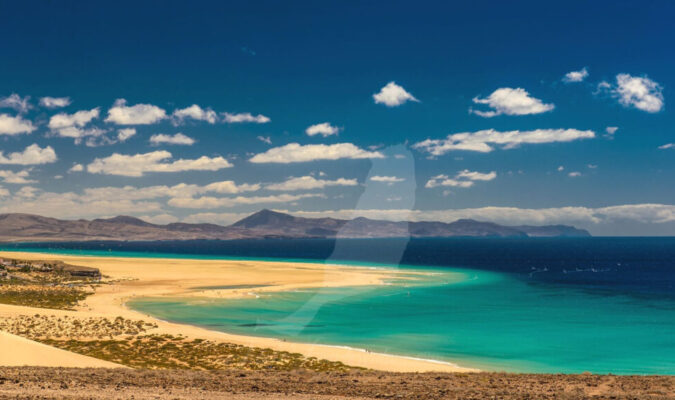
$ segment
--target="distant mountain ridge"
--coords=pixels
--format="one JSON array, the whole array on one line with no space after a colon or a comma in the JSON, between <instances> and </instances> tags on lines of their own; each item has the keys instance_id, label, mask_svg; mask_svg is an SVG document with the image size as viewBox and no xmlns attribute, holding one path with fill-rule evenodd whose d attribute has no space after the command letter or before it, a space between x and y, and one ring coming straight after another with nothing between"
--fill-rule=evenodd
<instances>
[{"instance_id":1,"label":"distant mountain ridge","mask_svg":"<svg viewBox=\"0 0 675 400\"><path fill-rule=\"evenodd\" d=\"M258 238L379 238L412 236L417 237L440 237L463 236L486 237L531 237L535 236L550 237L580 237L591 236L586 230L564 225L530 226L508 226L468 219L461 219L450 223L438 222L400 222L368 219L361 217L350 220L331 218L305 218L268 210L262 210L228 226L207 223L193 224L187 223L153 224L131 216L121 216L105 219L83 220L65 220L29 214L0 214L0 241L61 241L120 240L133 241L150 240L235 239Z\"/></svg>"}]
</instances>

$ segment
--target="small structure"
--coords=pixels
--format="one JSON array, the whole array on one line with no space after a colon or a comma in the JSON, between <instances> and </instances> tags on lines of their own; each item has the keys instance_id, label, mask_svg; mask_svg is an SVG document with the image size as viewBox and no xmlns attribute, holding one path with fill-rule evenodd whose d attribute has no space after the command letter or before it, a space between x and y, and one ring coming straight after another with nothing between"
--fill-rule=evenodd
<instances>
[{"instance_id":1,"label":"small structure","mask_svg":"<svg viewBox=\"0 0 675 400\"><path fill-rule=\"evenodd\" d=\"M95 268L65 264L64 263L60 269L64 272L68 272L71 276L100 278L101 274L99 269Z\"/></svg>"}]
</instances>

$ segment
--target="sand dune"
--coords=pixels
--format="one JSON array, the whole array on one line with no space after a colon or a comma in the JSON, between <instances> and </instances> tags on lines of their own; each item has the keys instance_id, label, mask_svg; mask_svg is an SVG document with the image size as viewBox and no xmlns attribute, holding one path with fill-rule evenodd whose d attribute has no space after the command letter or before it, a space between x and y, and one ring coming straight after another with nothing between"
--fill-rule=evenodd
<instances>
[{"instance_id":1,"label":"sand dune","mask_svg":"<svg viewBox=\"0 0 675 400\"><path fill-rule=\"evenodd\" d=\"M0 365L7 366L43 366L47 367L114 368L122 367L120 365L90 357L54 348L46 345L4 332L0 331Z\"/></svg>"}]
</instances>

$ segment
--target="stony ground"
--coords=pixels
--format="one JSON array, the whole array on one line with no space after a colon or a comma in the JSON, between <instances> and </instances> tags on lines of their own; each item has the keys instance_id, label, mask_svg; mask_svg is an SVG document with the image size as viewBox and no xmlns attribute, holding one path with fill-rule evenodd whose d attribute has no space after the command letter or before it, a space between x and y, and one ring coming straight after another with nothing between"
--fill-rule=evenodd
<instances>
[{"instance_id":1,"label":"stony ground","mask_svg":"<svg viewBox=\"0 0 675 400\"><path fill-rule=\"evenodd\" d=\"M198 398L203 399L229 398L235 399L488 399L675 399L675 377L647 376L549 375L485 373L469 374L439 374L435 373L415 374L389 373L370 371L331 372L291 371L168 371L97 369L58 369L25 367L21 368L0 368L0 399L56 399L67 398L78 399L127 398L178 399Z\"/></svg>"}]
</instances>

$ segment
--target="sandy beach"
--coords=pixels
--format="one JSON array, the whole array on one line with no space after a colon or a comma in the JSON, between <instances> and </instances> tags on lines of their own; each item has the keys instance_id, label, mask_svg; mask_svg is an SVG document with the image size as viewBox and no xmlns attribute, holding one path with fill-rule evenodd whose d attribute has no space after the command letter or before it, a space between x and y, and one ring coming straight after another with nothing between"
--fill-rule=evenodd
<instances>
[{"instance_id":1,"label":"sandy beach","mask_svg":"<svg viewBox=\"0 0 675 400\"><path fill-rule=\"evenodd\" d=\"M272 292L308 288L372 285L381 285L393 279L404 278L401 271L306 263L150 258L133 258L57 255L45 253L1 252L0 257L27 260L58 260L77 265L97 268L113 283L99 286L95 294L90 296L73 311L61 310L46 310L29 307L0 304L0 317L7 318L34 315L37 311L58 317L101 318L122 318L149 321L157 326L151 331L156 334L181 335L187 337L290 352L340 362L353 366L393 372L472 372L476 370L449 363L444 363L369 352L363 350L312 344L288 342L272 338L264 338L230 334L205 329L199 327L162 321L127 308L125 304L130 298L163 296L180 297L231 298L243 296L251 296L261 292ZM3 360L15 357L18 364L8 363L3 365L21 365L22 353L9 350ZM250 286L246 289L199 289L209 287L240 286ZM71 367L82 356L72 353ZM406 278L411 272L405 271Z\"/></svg>"}]
</instances>

